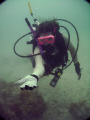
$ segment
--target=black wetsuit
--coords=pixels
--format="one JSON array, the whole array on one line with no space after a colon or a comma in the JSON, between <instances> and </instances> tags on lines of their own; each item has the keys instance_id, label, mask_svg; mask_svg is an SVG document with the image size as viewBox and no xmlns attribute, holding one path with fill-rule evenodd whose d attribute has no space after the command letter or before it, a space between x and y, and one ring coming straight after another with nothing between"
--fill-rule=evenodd
<instances>
[{"instance_id":1,"label":"black wetsuit","mask_svg":"<svg viewBox=\"0 0 90 120\"><path fill-rule=\"evenodd\" d=\"M62 67L65 66L66 62L67 64L68 59L68 55L67 50L64 39L62 36L62 35L58 30L55 35L55 46L56 44L58 51L59 49L59 53L55 54L57 55L52 55L53 51L54 52L52 47L49 46L51 45L45 46L43 45L41 46L43 51L47 51L43 54L42 55L44 62L45 60L45 66L44 64L45 68L45 72L46 76L48 73L49 75L51 71L56 67L58 67L62 65ZM35 41L33 45L33 53L34 51L34 50L37 45L36 40Z\"/></svg>"}]
</instances>

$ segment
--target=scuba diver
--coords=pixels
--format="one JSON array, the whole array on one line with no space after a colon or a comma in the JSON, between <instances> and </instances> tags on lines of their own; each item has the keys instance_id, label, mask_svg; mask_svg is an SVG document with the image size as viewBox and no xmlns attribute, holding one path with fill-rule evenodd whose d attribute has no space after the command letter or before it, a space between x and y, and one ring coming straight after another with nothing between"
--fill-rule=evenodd
<instances>
[{"instance_id":1,"label":"scuba diver","mask_svg":"<svg viewBox=\"0 0 90 120\"><path fill-rule=\"evenodd\" d=\"M81 77L81 70L80 65L79 63L77 53L76 56L75 53L76 51L70 40L68 44L68 37L67 37L63 34L59 32L60 26L59 28L59 23L54 19L55 20L45 21L41 23L39 23L36 19L37 24L32 28L35 30L36 36L33 35L33 33L30 37L30 39L33 45L33 55L37 54L38 55L31 57L30 58L31 61L33 65L33 70L32 74L27 76L16 82L14 83L19 84L20 84L20 87L23 91L24 89L29 90L33 90L33 88L37 88L37 84L39 79L44 76L46 76L50 74L54 74L55 76L53 80L51 81L50 86L51 84L54 88L56 83L62 74L63 73L63 69L66 67L69 60L68 57L68 51L69 51L73 60L75 68L75 70L78 76L78 79L82 78ZM40 49L42 49L43 53L41 54L39 54L41 51ZM55 72L56 73L53 73L54 69L56 69ZM55 84L52 83L56 82L55 83ZM74 54L75 56L74 58Z\"/></svg>"}]
</instances>

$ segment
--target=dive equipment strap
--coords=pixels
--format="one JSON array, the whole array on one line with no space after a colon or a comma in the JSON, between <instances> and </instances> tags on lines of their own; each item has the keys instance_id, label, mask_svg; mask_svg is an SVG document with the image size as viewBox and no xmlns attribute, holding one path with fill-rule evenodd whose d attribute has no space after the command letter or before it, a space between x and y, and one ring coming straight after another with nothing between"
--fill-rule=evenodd
<instances>
[{"instance_id":1,"label":"dive equipment strap","mask_svg":"<svg viewBox=\"0 0 90 120\"><path fill-rule=\"evenodd\" d=\"M30 75L36 78L38 82L39 79L37 75Z\"/></svg>"}]
</instances>

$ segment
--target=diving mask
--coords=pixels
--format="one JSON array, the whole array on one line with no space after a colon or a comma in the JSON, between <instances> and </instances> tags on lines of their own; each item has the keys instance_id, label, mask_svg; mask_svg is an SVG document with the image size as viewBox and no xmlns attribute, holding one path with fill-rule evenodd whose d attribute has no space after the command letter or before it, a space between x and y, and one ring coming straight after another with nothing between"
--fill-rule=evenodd
<instances>
[{"instance_id":1,"label":"diving mask","mask_svg":"<svg viewBox=\"0 0 90 120\"><path fill-rule=\"evenodd\" d=\"M50 43L51 44L55 42L55 39L53 35L47 35L49 36L39 37L38 38L38 42L40 45L44 45L46 43Z\"/></svg>"}]
</instances>

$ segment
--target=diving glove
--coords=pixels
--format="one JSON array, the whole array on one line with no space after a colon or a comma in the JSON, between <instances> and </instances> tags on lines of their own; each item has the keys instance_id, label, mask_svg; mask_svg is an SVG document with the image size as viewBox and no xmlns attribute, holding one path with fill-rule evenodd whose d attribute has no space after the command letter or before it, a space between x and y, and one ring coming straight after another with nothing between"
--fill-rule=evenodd
<instances>
[{"instance_id":1,"label":"diving glove","mask_svg":"<svg viewBox=\"0 0 90 120\"><path fill-rule=\"evenodd\" d=\"M17 84L22 84L20 87L21 90L25 90L23 89L30 90L34 90L32 89L37 87L37 83L38 77L35 75L30 75L32 76L29 75L27 76L24 78L23 78L20 80L14 83Z\"/></svg>"},{"instance_id":2,"label":"diving glove","mask_svg":"<svg viewBox=\"0 0 90 120\"><path fill-rule=\"evenodd\" d=\"M78 76L78 80L80 80L81 76L81 72L80 63L79 62L73 65L75 65L75 70Z\"/></svg>"}]
</instances>

